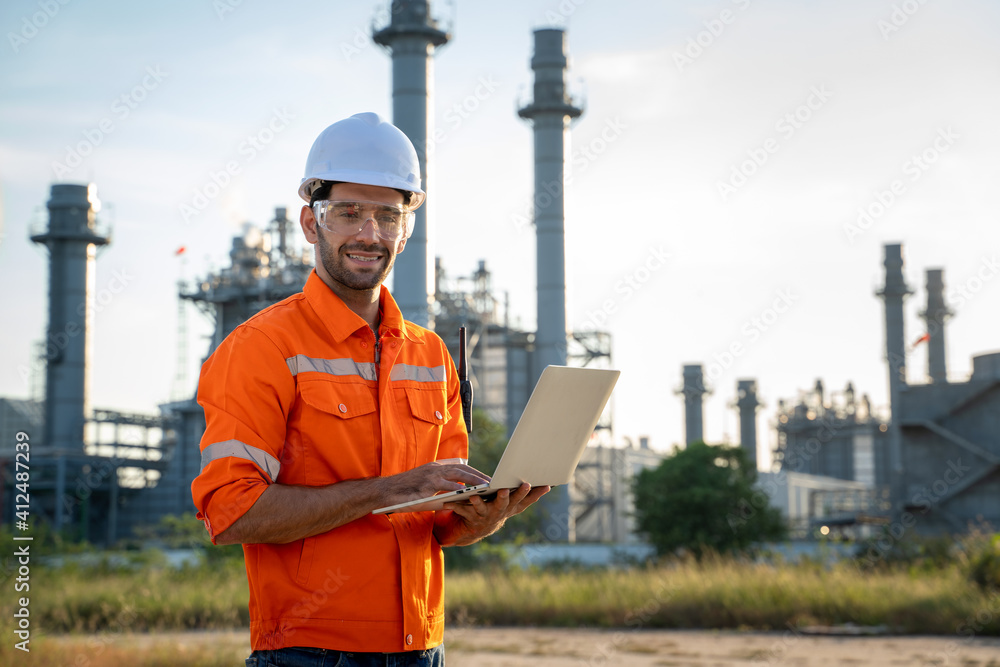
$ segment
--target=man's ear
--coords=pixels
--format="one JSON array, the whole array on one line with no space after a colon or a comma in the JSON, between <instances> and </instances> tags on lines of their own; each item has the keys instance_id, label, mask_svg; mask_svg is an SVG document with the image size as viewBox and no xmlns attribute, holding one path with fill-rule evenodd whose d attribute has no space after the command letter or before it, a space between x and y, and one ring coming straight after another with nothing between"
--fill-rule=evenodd
<instances>
[{"instance_id":1,"label":"man's ear","mask_svg":"<svg viewBox=\"0 0 1000 667\"><path fill-rule=\"evenodd\" d=\"M318 242L318 226L312 208L308 205L303 205L300 214L300 226L308 243L315 244Z\"/></svg>"},{"instance_id":2,"label":"man's ear","mask_svg":"<svg viewBox=\"0 0 1000 667\"><path fill-rule=\"evenodd\" d=\"M396 253L397 255L403 252L406 244L406 240L405 234L398 242Z\"/></svg>"}]
</instances>

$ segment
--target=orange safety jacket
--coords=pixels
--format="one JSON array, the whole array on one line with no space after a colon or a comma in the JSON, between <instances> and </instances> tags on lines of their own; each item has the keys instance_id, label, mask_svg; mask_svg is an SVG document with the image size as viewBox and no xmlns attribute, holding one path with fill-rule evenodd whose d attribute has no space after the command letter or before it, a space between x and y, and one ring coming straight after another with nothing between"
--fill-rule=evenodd
<instances>
[{"instance_id":1,"label":"orange safety jacket","mask_svg":"<svg viewBox=\"0 0 1000 667\"><path fill-rule=\"evenodd\" d=\"M369 326L312 272L302 292L265 309L234 330L203 365L198 394L206 419L200 475L192 483L193 501L213 540L248 510L269 484L321 486L352 479L392 475L438 459L467 458L468 440L463 419L456 370L446 347L436 334L404 320L388 289L381 287L380 363L375 364L376 340ZM247 544L243 545L250 592L251 643L254 650L302 646L364 652L391 652L429 649L443 642L443 555L433 533L434 511L367 516L327 532L287 544Z\"/></svg>"}]
</instances>

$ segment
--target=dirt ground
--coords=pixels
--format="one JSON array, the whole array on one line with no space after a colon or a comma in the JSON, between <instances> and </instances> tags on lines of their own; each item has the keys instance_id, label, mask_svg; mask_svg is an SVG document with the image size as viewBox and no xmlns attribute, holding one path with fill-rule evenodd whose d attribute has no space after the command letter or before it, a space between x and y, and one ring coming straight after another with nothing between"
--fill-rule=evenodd
<instances>
[{"instance_id":1,"label":"dirt ground","mask_svg":"<svg viewBox=\"0 0 1000 667\"><path fill-rule=\"evenodd\" d=\"M1000 667L1000 638L936 637L839 637L798 635L792 632L776 633L703 631L613 630L520 628L453 628L446 631L447 662L450 667L521 667L608 667L788 665L798 667L837 665L865 666L958 665L965 667ZM169 655L175 646L180 654L189 654L200 643L232 651L234 665L240 665L248 652L248 637L245 631L201 633L167 633L147 635L118 635L113 638L116 648L158 649L157 653Z\"/></svg>"},{"instance_id":2,"label":"dirt ground","mask_svg":"<svg viewBox=\"0 0 1000 667\"><path fill-rule=\"evenodd\" d=\"M453 667L468 665L487 667L530 665L541 667L612 667L693 666L782 665L806 666L847 665L951 665L1000 667L1000 638L980 639L937 637L823 637L799 635L792 633L755 633L688 631L509 629L459 629L451 630L446 639L448 664Z\"/></svg>"}]
</instances>

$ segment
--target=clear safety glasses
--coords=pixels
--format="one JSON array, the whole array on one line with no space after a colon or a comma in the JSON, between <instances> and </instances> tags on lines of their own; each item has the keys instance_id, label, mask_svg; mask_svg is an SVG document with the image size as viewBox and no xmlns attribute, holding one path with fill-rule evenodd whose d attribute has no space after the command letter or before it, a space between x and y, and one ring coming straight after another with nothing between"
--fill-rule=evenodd
<instances>
[{"instance_id":1,"label":"clear safety glasses","mask_svg":"<svg viewBox=\"0 0 1000 667\"><path fill-rule=\"evenodd\" d=\"M369 221L373 222L377 235L387 241L394 242L401 238L408 226L412 224L413 212L401 207L374 202L352 201L318 200L313 205L313 212L318 224L329 232L342 235L357 235Z\"/></svg>"}]
</instances>

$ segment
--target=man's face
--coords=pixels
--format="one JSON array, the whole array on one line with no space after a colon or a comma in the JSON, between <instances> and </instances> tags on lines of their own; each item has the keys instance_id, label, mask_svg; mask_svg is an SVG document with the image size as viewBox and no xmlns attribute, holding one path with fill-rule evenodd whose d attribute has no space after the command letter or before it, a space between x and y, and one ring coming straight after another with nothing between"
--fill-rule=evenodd
<instances>
[{"instance_id":1,"label":"man's face","mask_svg":"<svg viewBox=\"0 0 1000 667\"><path fill-rule=\"evenodd\" d=\"M318 225L309 206L303 208L303 228L309 241L317 244L317 272L324 271L331 280L350 289L364 291L375 289L385 280L394 263L395 257L405 246L405 237L395 242L386 241L377 235L374 225L369 222L356 234L344 235L331 232ZM345 183L334 184L327 198L331 200L375 202L399 206L403 205L403 195L391 188Z\"/></svg>"}]
</instances>

